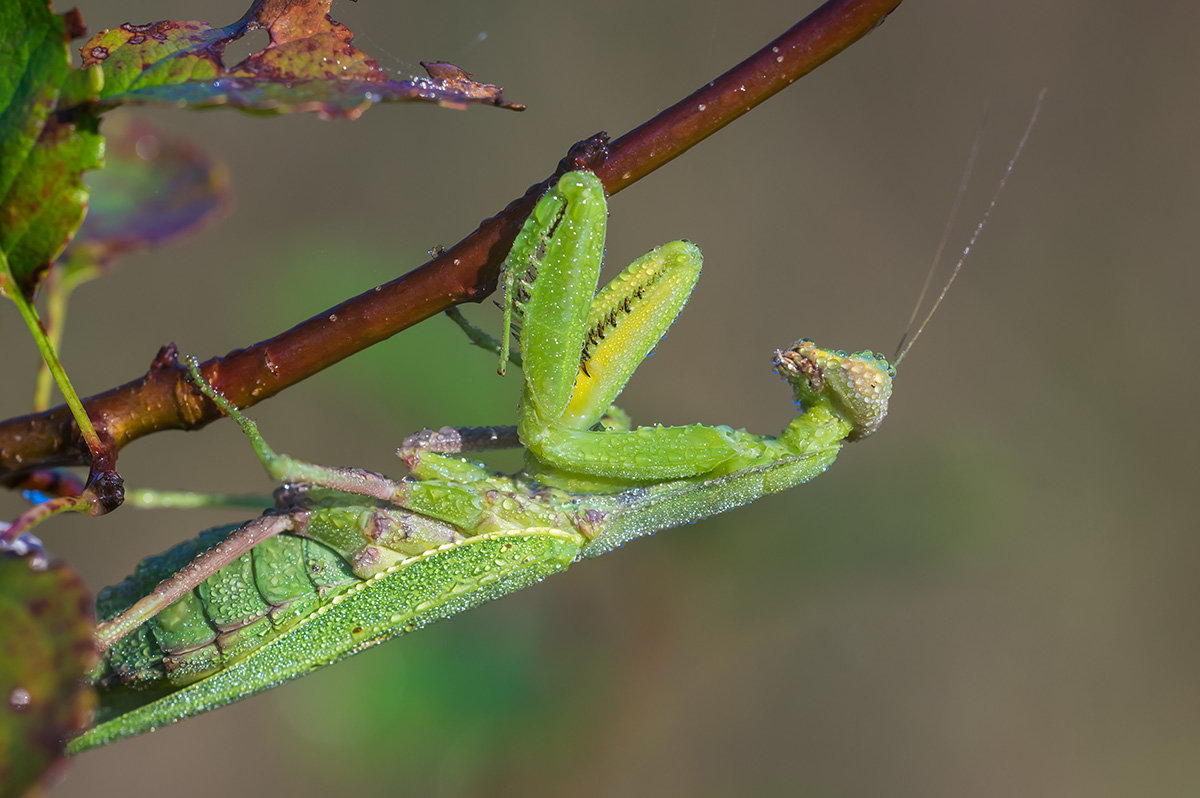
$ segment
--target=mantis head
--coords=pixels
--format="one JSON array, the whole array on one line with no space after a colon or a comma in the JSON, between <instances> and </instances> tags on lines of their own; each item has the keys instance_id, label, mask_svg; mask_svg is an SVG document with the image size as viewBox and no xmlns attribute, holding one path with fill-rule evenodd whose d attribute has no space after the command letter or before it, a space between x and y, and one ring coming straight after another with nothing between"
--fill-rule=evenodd
<instances>
[{"instance_id":1,"label":"mantis head","mask_svg":"<svg viewBox=\"0 0 1200 798\"><path fill-rule=\"evenodd\" d=\"M802 339L786 350L777 350L775 356L775 371L793 386L797 403L806 409L818 404L826 404L853 427L846 440L858 440L874 432L886 416L895 370L884 357L867 350L848 355L844 352L819 348L810 340Z\"/></svg>"}]
</instances>

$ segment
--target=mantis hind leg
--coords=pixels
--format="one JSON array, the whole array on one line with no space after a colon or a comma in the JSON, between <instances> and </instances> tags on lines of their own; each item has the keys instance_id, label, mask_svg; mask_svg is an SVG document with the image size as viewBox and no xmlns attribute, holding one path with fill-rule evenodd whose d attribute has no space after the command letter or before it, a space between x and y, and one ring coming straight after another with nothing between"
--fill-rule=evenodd
<instances>
[{"instance_id":1,"label":"mantis hind leg","mask_svg":"<svg viewBox=\"0 0 1200 798\"><path fill-rule=\"evenodd\" d=\"M96 648L101 654L131 632L224 567L262 542L282 532L302 529L307 522L308 511L298 510L287 514L265 515L246 523L233 532L222 542L195 557L188 565L161 582L149 594L109 621L98 624L95 635Z\"/></svg>"},{"instance_id":2,"label":"mantis hind leg","mask_svg":"<svg viewBox=\"0 0 1200 798\"><path fill-rule=\"evenodd\" d=\"M256 423L245 415L202 375L197 359L188 355L184 360L191 382L226 415L238 424L249 441L263 467L272 479L282 483L299 482L386 500L395 492L395 483L382 475L360 469L329 467L305 462L275 452L263 438Z\"/></svg>"},{"instance_id":3,"label":"mantis hind leg","mask_svg":"<svg viewBox=\"0 0 1200 798\"><path fill-rule=\"evenodd\" d=\"M363 469L323 466L302 461L277 453L266 443L255 422L247 417L204 378L194 357L186 357L185 361L189 375L200 391L241 427L270 477L281 483L300 483L382 501L469 529L477 517L478 496L473 484L490 475L482 468L458 461L459 467L447 476L436 474L439 478L423 481L393 480L379 473ZM431 462L428 473L435 472Z\"/></svg>"},{"instance_id":4,"label":"mantis hind leg","mask_svg":"<svg viewBox=\"0 0 1200 798\"><path fill-rule=\"evenodd\" d=\"M190 378L200 391L217 405L220 410L239 425L269 476L280 483L302 483L391 502L401 491L401 484L381 474L363 469L324 466L306 462L275 452L264 439L254 421L246 416L223 395L211 385L201 372L197 360L189 355L184 359Z\"/></svg>"},{"instance_id":5,"label":"mantis hind leg","mask_svg":"<svg viewBox=\"0 0 1200 798\"><path fill-rule=\"evenodd\" d=\"M500 374L504 374L504 363L510 363L520 368L523 364L521 352L512 352L505 343L498 341L486 332L470 323L455 306L445 311L445 315L457 324L464 332L472 344L501 357L501 365L498 370ZM506 340L512 335L509 331L511 325L511 311L507 306L504 325Z\"/></svg>"}]
</instances>

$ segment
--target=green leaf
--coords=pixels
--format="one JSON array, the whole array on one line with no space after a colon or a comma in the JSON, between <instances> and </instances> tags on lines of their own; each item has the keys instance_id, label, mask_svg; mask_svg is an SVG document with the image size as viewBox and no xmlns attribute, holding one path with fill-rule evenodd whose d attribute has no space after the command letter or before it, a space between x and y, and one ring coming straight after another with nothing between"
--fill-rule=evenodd
<instances>
[{"instance_id":1,"label":"green leaf","mask_svg":"<svg viewBox=\"0 0 1200 798\"><path fill-rule=\"evenodd\" d=\"M99 166L103 142L95 130L95 119L86 114L65 115L55 112L62 84L70 72L67 45L67 28L62 18L50 13L45 0L17 0L0 5L0 82L0 248L7 252L13 278L21 290L31 293L40 275L60 254L84 216L87 194L81 179L81 171ZM0 295L13 290L0 275Z\"/></svg>"},{"instance_id":2,"label":"green leaf","mask_svg":"<svg viewBox=\"0 0 1200 798\"><path fill-rule=\"evenodd\" d=\"M0 71L0 196L7 194L15 181L20 168L34 146L49 114L57 102L59 87L69 68L64 29L61 19L50 13L45 0L14 0L0 5L0 62L5 66Z\"/></svg>"},{"instance_id":3,"label":"green leaf","mask_svg":"<svg viewBox=\"0 0 1200 798\"><path fill-rule=\"evenodd\" d=\"M43 559L0 554L0 796L18 796L31 787L63 756L64 740L84 726L95 701L93 691L85 685L84 675L97 661L91 637L93 627L90 596L75 573L63 565L46 566Z\"/></svg>"},{"instance_id":4,"label":"green leaf","mask_svg":"<svg viewBox=\"0 0 1200 798\"><path fill-rule=\"evenodd\" d=\"M103 108L126 104L157 104L192 108L225 105L252 111L282 113L315 111L324 118L357 118L368 106L381 101L425 101L455 107L478 102L519 109L503 100L499 87L472 82L468 74L449 64L425 64L430 77L404 81L393 80L374 60L352 45L353 32L328 17L331 0L257 0L240 20L220 28L196 21L163 21L142 25L127 24L97 34L81 49L84 67L103 64L104 86L99 98ZM229 68L222 58L227 44L256 29L265 29L272 39L267 47Z\"/></svg>"},{"instance_id":5,"label":"green leaf","mask_svg":"<svg viewBox=\"0 0 1200 798\"><path fill-rule=\"evenodd\" d=\"M82 221L87 207L88 192L82 181L82 171L99 167L102 162L103 140L94 127L94 120L64 123L53 120L43 128L35 146L26 159L11 191L0 202L0 246L6 251L13 274L21 290L30 295L44 271L61 253Z\"/></svg>"},{"instance_id":6,"label":"green leaf","mask_svg":"<svg viewBox=\"0 0 1200 798\"><path fill-rule=\"evenodd\" d=\"M161 245L196 230L215 216L231 200L231 183L224 165L195 143L141 119L119 114L106 119L106 152L104 168L87 176L91 194L88 214L63 259L70 266L110 265L115 258L132 250Z\"/></svg>"}]
</instances>

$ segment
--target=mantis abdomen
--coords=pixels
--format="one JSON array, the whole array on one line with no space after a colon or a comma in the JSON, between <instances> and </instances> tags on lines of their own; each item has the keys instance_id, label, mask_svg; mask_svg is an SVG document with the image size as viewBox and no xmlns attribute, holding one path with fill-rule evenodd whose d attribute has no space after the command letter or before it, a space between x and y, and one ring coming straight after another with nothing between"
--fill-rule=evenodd
<instances>
[{"instance_id":1,"label":"mantis abdomen","mask_svg":"<svg viewBox=\"0 0 1200 798\"><path fill-rule=\"evenodd\" d=\"M330 548L314 540L286 533L269 539L220 570L110 649L103 663L99 686L109 687L121 684L143 688L164 681L175 686L183 686L214 672L240 656L258 648L358 580L343 559ZM120 583L99 593L96 610L101 621L112 618L154 589L158 583L225 538L236 526L215 528L139 564L134 574Z\"/></svg>"},{"instance_id":2,"label":"mantis abdomen","mask_svg":"<svg viewBox=\"0 0 1200 798\"><path fill-rule=\"evenodd\" d=\"M214 574L193 592L113 647L104 661L100 687L109 688L95 727L70 742L73 753L164 725L231 702L295 678L378 643L531 584L564 569L578 557L585 539L577 533L549 527L492 532L445 543L417 554L399 555L394 563L368 578L355 577L350 563L332 549L313 540L290 534L278 535ZM234 528L225 526L143 562L128 580L101 593L97 612L108 617L152 588L156 579L177 569L195 553L218 542ZM232 629L212 616L224 606L257 606L256 610L239 609L241 625ZM198 647L171 650L181 629L197 629ZM122 685L156 688L125 695ZM229 601L215 594L230 589Z\"/></svg>"}]
</instances>

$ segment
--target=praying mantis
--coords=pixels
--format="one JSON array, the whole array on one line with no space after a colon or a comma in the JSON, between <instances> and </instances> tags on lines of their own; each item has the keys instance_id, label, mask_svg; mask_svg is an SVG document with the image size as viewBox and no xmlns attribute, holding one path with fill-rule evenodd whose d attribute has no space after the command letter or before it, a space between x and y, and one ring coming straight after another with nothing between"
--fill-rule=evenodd
<instances>
[{"instance_id":1,"label":"praying mantis","mask_svg":"<svg viewBox=\"0 0 1200 798\"><path fill-rule=\"evenodd\" d=\"M603 185L591 172L568 172L539 201L514 242L504 268L504 335L496 342L456 317L475 343L499 353L501 374L509 361L523 368L523 388L516 427L428 430L409 437L398 451L412 473L397 481L367 470L318 466L275 453L250 421L206 380L194 358L186 363L195 387L241 426L268 474L280 483L275 509L241 526L217 528L142 563L131 577L99 594L97 643L107 653L92 678L102 692L97 724L68 743L68 751L76 753L213 709L293 679L400 634L507 594L646 534L712 516L813 479L829 467L845 442L869 437L886 417L895 369L881 354L825 350L804 339L774 354L774 369L791 387L800 412L777 437L706 425L634 427L612 402L681 311L699 278L702 260L698 247L684 240L666 244L643 255L597 292L608 214ZM514 475L497 474L456 454L518 444L525 449L525 468ZM519 340L520 354L509 352L510 329Z\"/></svg>"}]
</instances>

